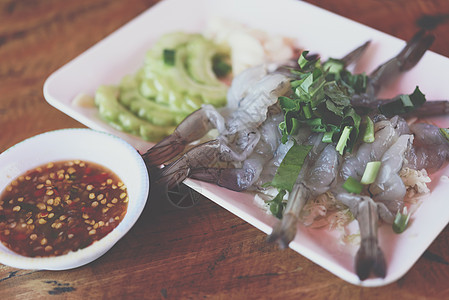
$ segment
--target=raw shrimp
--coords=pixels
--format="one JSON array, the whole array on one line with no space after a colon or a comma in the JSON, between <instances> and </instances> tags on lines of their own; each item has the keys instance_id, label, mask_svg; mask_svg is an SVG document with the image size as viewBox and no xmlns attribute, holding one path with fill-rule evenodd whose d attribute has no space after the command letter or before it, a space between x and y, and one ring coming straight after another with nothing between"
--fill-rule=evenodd
<instances>
[{"instance_id":1,"label":"raw shrimp","mask_svg":"<svg viewBox=\"0 0 449 300\"><path fill-rule=\"evenodd\" d=\"M183 151L188 144L202 137L212 128L216 128L219 133L218 138L193 147L179 158L161 169L158 182L164 185L169 189L191 176L207 181L213 181L224 187L235 190L243 190L248 188L258 177L265 162L270 159L280 140L276 135L272 136L273 130L267 130L277 126L282 118L272 118L266 123L267 115L276 114L276 104L279 97L287 94L291 91L290 80L287 76L277 73L268 73L267 66L258 66L242 73L234 79L230 92L231 102L231 107L238 108L225 110L222 114L211 106L204 106L189 116L176 128L175 132L149 150L143 157L149 166L156 166L170 161ZM212 168L218 162L244 162L244 168ZM261 79L257 80L249 80L252 85L242 88L248 81L246 72ZM257 148L255 155L248 159ZM239 98L237 106L234 104Z\"/></svg>"},{"instance_id":2,"label":"raw shrimp","mask_svg":"<svg viewBox=\"0 0 449 300\"><path fill-rule=\"evenodd\" d=\"M439 127L425 123L415 123L410 125L410 129L414 136L415 137L413 145L406 153L406 162L405 166L417 170L426 169L427 173L432 173L438 170L449 158L449 142L441 133Z\"/></svg>"},{"instance_id":3,"label":"raw shrimp","mask_svg":"<svg viewBox=\"0 0 449 300\"><path fill-rule=\"evenodd\" d=\"M406 191L405 186L398 173L402 167L404 158L404 154L413 139L412 135L403 134L396 138L390 145L383 143L377 152L383 151L382 156L370 156L374 160L380 159L381 163L381 167L375 181L369 187L369 195L363 195L351 194L338 189L334 190L336 199L348 206L353 215L357 220L359 225L361 237L361 244L355 259L355 270L360 279L365 280L372 273L379 277L385 277L386 273L386 265L383 253L378 244L377 233L379 215L386 222L392 224L394 216L403 206L403 201ZM380 139L382 133L380 130L377 135L376 140ZM362 150L356 153L364 155ZM370 144L363 144L360 148L364 146Z\"/></svg>"},{"instance_id":4,"label":"raw shrimp","mask_svg":"<svg viewBox=\"0 0 449 300\"><path fill-rule=\"evenodd\" d=\"M384 204L375 202L370 196L348 193L344 192L336 193L336 198L348 207L353 215L357 220L360 228L361 244L355 258L355 270L360 280L364 280L368 278L371 273L379 277L385 278L387 268L383 252L382 251L378 244L378 224L379 216L385 221L389 223L393 222L394 216Z\"/></svg>"},{"instance_id":5,"label":"raw shrimp","mask_svg":"<svg viewBox=\"0 0 449 300\"><path fill-rule=\"evenodd\" d=\"M281 248L286 248L295 237L300 213L306 202L310 199L329 190L337 175L339 164L341 158L336 150L334 145L330 144L326 144L321 142L322 135L314 135L310 141L314 145L307 157L304 165L301 170L297 180L288 198L287 205L282 217L269 236L268 241L272 242L277 241Z\"/></svg>"},{"instance_id":6,"label":"raw shrimp","mask_svg":"<svg viewBox=\"0 0 449 300\"><path fill-rule=\"evenodd\" d=\"M404 153L410 148L413 141L413 135L403 134L395 142L382 156L380 169L375 181L369 186L369 191L375 201L384 203L392 213L396 213L402 208L404 199L406 192L406 187L399 175L399 172L402 168L405 156Z\"/></svg>"}]
</instances>

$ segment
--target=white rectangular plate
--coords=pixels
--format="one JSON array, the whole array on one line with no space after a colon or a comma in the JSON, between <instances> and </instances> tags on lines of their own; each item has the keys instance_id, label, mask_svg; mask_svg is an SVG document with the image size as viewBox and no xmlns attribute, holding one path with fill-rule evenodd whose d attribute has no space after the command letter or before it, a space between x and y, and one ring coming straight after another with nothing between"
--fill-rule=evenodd
<instances>
[{"instance_id":1,"label":"white rectangular plate","mask_svg":"<svg viewBox=\"0 0 449 300\"><path fill-rule=\"evenodd\" d=\"M124 75L133 73L143 62L144 54L162 34L176 30L200 32L212 17L221 17L238 21L251 27L294 38L299 46L323 57L341 57L369 39L373 42L356 71L370 72L379 64L396 55L404 45L403 41L303 2L291 0L226 0L165 0L151 8L52 74L44 84L44 96L49 103L58 109L89 127L113 133L125 139L140 151L144 151L153 145L138 138L116 131L100 120L95 109L89 109L71 106L72 100L80 93L93 94L100 84L117 84ZM333 231L319 230L298 226L298 234L289 247L341 278L355 285L372 286L382 286L397 280L409 270L425 250L444 228L449 221L449 203L443 194L448 192L448 184L439 179L440 175L449 175L449 167L438 173L431 185L432 193L425 199L414 214L410 226L403 234L397 235L393 233L390 226L381 226L379 230L380 245L385 254L388 267L387 276L383 279L371 279L361 282L353 271L353 257L358 247L340 244ZM448 76L449 59L429 51L417 66L396 82L381 96L387 97L402 93L411 93L417 84L429 99L449 99L449 86L445 81ZM202 182L187 180L189 186L264 232L269 234L276 220L255 205L250 194L235 192ZM433 121L441 127L449 127L449 118L438 118Z\"/></svg>"}]
</instances>

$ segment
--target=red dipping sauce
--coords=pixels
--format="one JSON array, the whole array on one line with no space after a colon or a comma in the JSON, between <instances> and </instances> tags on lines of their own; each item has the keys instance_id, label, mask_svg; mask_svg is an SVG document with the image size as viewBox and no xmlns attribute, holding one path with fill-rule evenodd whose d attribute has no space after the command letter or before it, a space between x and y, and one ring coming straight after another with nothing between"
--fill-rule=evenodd
<instances>
[{"instance_id":1,"label":"red dipping sauce","mask_svg":"<svg viewBox=\"0 0 449 300\"><path fill-rule=\"evenodd\" d=\"M0 196L0 240L6 247L19 254L30 257L58 256L84 248L101 239L114 229L123 219L127 211L128 195L126 187L116 174L104 167L94 163L78 160L52 162L29 171L12 181Z\"/></svg>"}]
</instances>

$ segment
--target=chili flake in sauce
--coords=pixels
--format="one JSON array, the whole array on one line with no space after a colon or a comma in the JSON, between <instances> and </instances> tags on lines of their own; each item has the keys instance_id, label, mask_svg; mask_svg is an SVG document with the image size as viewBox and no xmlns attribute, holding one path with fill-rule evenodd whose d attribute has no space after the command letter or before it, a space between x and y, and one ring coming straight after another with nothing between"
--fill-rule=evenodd
<instances>
[{"instance_id":1,"label":"chili flake in sauce","mask_svg":"<svg viewBox=\"0 0 449 300\"><path fill-rule=\"evenodd\" d=\"M126 187L117 175L106 168L94 163L77 160L48 163L27 172L10 183L0 197L0 240L8 248L22 255L32 257L61 255L84 248L101 239L114 229L122 220L126 213L128 202L128 195Z\"/></svg>"}]
</instances>

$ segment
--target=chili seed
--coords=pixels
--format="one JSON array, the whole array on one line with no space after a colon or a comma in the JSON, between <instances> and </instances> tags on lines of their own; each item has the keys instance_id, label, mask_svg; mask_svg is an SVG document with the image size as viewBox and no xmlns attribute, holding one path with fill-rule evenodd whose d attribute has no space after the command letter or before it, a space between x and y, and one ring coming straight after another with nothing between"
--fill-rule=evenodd
<instances>
[{"instance_id":1,"label":"chili seed","mask_svg":"<svg viewBox=\"0 0 449 300\"><path fill-rule=\"evenodd\" d=\"M121 193L120 195L120 199L124 199L125 198L127 194L125 193Z\"/></svg>"},{"instance_id":2,"label":"chili seed","mask_svg":"<svg viewBox=\"0 0 449 300\"><path fill-rule=\"evenodd\" d=\"M21 208L20 206L17 206L13 207L13 209L14 212L18 212L22 209Z\"/></svg>"},{"instance_id":3,"label":"chili seed","mask_svg":"<svg viewBox=\"0 0 449 300\"><path fill-rule=\"evenodd\" d=\"M94 229L93 229L89 231L89 235L93 235L96 234L96 230Z\"/></svg>"},{"instance_id":4,"label":"chili seed","mask_svg":"<svg viewBox=\"0 0 449 300\"><path fill-rule=\"evenodd\" d=\"M41 210L45 210L46 209L46 205L43 203L40 203L36 204L37 208Z\"/></svg>"},{"instance_id":5,"label":"chili seed","mask_svg":"<svg viewBox=\"0 0 449 300\"><path fill-rule=\"evenodd\" d=\"M94 202L93 201L91 205L92 207L96 207L100 204L96 201L95 201Z\"/></svg>"},{"instance_id":6,"label":"chili seed","mask_svg":"<svg viewBox=\"0 0 449 300\"><path fill-rule=\"evenodd\" d=\"M90 193L89 195L89 199L91 199L91 200L95 198L95 194L94 193Z\"/></svg>"},{"instance_id":7,"label":"chili seed","mask_svg":"<svg viewBox=\"0 0 449 300\"><path fill-rule=\"evenodd\" d=\"M39 243L42 245L48 244L46 243L48 242L46 238L42 238L41 242Z\"/></svg>"},{"instance_id":8,"label":"chili seed","mask_svg":"<svg viewBox=\"0 0 449 300\"><path fill-rule=\"evenodd\" d=\"M34 233L30 235L30 239L32 240L36 240L37 236L35 233Z\"/></svg>"}]
</instances>

